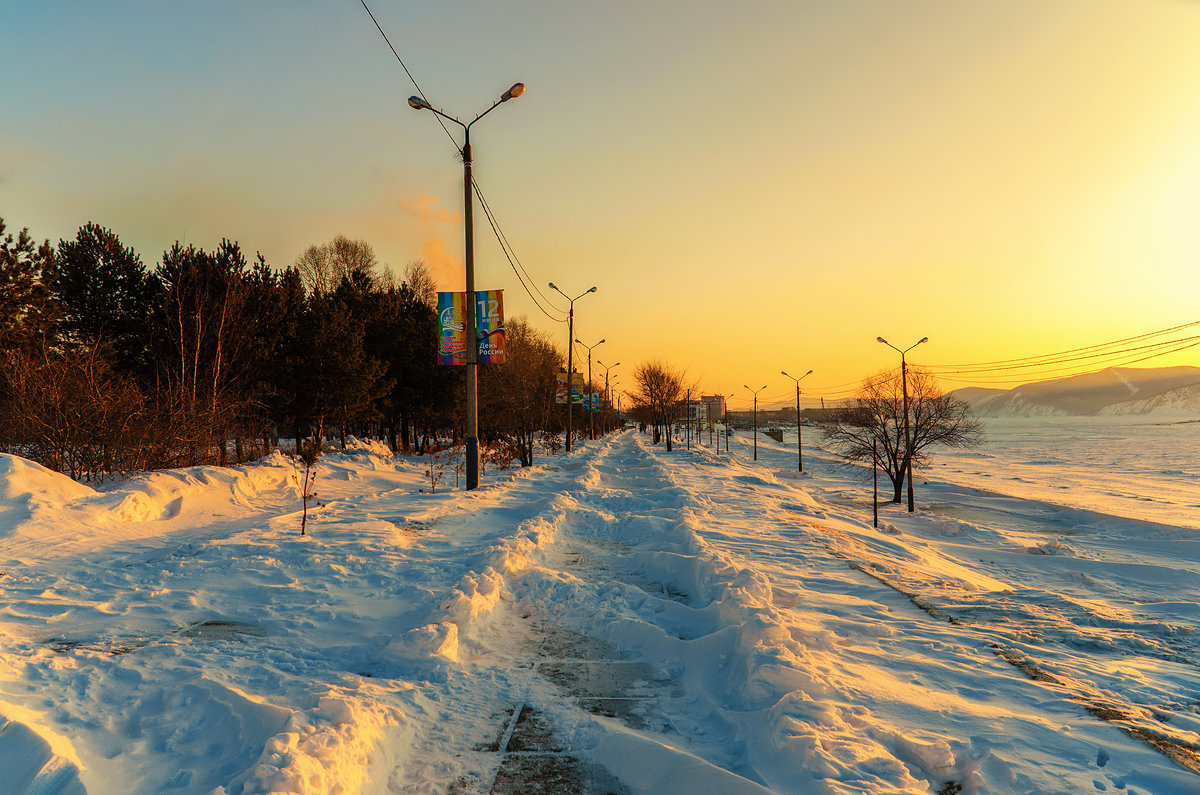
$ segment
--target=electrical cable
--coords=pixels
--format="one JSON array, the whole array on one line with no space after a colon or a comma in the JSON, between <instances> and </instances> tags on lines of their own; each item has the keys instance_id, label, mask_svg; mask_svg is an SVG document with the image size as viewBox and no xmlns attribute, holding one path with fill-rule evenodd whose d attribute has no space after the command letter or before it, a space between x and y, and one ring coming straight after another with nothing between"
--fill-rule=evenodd
<instances>
[{"instance_id":1,"label":"electrical cable","mask_svg":"<svg viewBox=\"0 0 1200 795\"><path fill-rule=\"evenodd\" d=\"M551 320L557 322L566 322L566 317L556 318L547 311L529 289L531 285L545 303L558 313L566 315L564 311L554 305L539 289L513 251L492 212L476 181L472 178L472 187L481 205L505 256L523 288L540 311ZM361 4L423 101L432 106L425 94L374 15L365 0L360 0ZM457 153L461 156L462 150L441 117L435 113L434 115L440 126L454 145ZM525 279L521 277L521 272L525 272Z\"/></svg>"},{"instance_id":2,"label":"electrical cable","mask_svg":"<svg viewBox=\"0 0 1200 795\"><path fill-rule=\"evenodd\" d=\"M923 367L934 372L950 374L969 374L977 372L985 373L1043 367L1050 365L1071 363L1097 359L1107 359L1118 358L1130 352L1163 348L1185 342L1200 340L1200 335L1174 339L1116 350L1059 359L1047 359L1043 361L1007 365L987 368L948 369L936 370L927 366Z\"/></svg>"},{"instance_id":3,"label":"electrical cable","mask_svg":"<svg viewBox=\"0 0 1200 795\"><path fill-rule=\"evenodd\" d=\"M497 240L519 282L536 307L550 320L556 322L566 322L567 317L555 317L546 310L530 290L528 285L514 262L515 254L512 254L506 245L495 219L476 185L475 190L477 196L479 196L481 205ZM553 310L562 312L552 305Z\"/></svg>"},{"instance_id":4,"label":"electrical cable","mask_svg":"<svg viewBox=\"0 0 1200 795\"><path fill-rule=\"evenodd\" d=\"M412 83L419 97L432 107L424 93L385 32L364 0L359 0L377 29ZM455 147L461 156L461 149L440 116L434 114L439 124Z\"/></svg>"},{"instance_id":5,"label":"electrical cable","mask_svg":"<svg viewBox=\"0 0 1200 795\"><path fill-rule=\"evenodd\" d=\"M1168 328L1103 343L1052 353L1026 357L971 364L958 364L946 365L932 364L923 366L929 369L938 370L956 368L971 369L975 368L988 369L996 365L1005 365L1049 359L1105 348L1154 337L1186 329L1200 324L1200 320Z\"/></svg>"},{"instance_id":6,"label":"electrical cable","mask_svg":"<svg viewBox=\"0 0 1200 795\"><path fill-rule=\"evenodd\" d=\"M475 192L486 213L494 223L494 230L503 248L510 252L512 258L529 283L546 304L556 311L564 315L563 321L565 321L567 312L556 306L553 300L539 289L536 283L512 248L490 208L478 184L473 177L472 181Z\"/></svg>"},{"instance_id":7,"label":"electrical cable","mask_svg":"<svg viewBox=\"0 0 1200 795\"><path fill-rule=\"evenodd\" d=\"M955 378L941 374L935 374L936 378L954 383L973 384L1030 384L1058 380L1076 375L1085 375L1096 372L1094 363L1087 369L1081 370L1077 367L1061 368L1040 373L1026 374L1022 377L1008 378L990 378L986 377L964 378ZM1152 359L1200 346L1200 337L1190 337L1183 340L1173 340L1170 344L1187 343L1146 355L1134 354L1134 358L1108 363L1105 369L1116 367L1125 367ZM1043 378L1030 378L1030 376L1043 376L1048 376Z\"/></svg>"}]
</instances>

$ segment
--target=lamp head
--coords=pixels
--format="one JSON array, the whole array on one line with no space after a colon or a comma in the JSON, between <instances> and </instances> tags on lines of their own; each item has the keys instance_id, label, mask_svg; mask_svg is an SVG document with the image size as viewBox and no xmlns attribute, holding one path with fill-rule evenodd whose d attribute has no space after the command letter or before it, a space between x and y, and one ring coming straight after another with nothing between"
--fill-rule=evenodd
<instances>
[{"instance_id":1,"label":"lamp head","mask_svg":"<svg viewBox=\"0 0 1200 795\"><path fill-rule=\"evenodd\" d=\"M556 290L558 289L556 286L553 282L551 282L547 284L551 288Z\"/></svg>"},{"instance_id":2,"label":"lamp head","mask_svg":"<svg viewBox=\"0 0 1200 795\"><path fill-rule=\"evenodd\" d=\"M420 110L427 109L431 109L431 107L421 96L410 96L407 101L410 106L414 109Z\"/></svg>"},{"instance_id":3,"label":"lamp head","mask_svg":"<svg viewBox=\"0 0 1200 795\"><path fill-rule=\"evenodd\" d=\"M791 376L784 371L781 371L781 374L785 376L790 378Z\"/></svg>"},{"instance_id":4,"label":"lamp head","mask_svg":"<svg viewBox=\"0 0 1200 795\"><path fill-rule=\"evenodd\" d=\"M880 336L881 337L877 337L877 340L879 343L888 344L886 340Z\"/></svg>"},{"instance_id":5,"label":"lamp head","mask_svg":"<svg viewBox=\"0 0 1200 795\"><path fill-rule=\"evenodd\" d=\"M595 344L598 345L605 342L605 339L601 339L600 341Z\"/></svg>"},{"instance_id":6,"label":"lamp head","mask_svg":"<svg viewBox=\"0 0 1200 795\"><path fill-rule=\"evenodd\" d=\"M580 340L576 338L574 341L576 343L583 345L583 344Z\"/></svg>"},{"instance_id":7,"label":"lamp head","mask_svg":"<svg viewBox=\"0 0 1200 795\"><path fill-rule=\"evenodd\" d=\"M598 287L594 286L587 291L589 293L595 292L598 289L596 288Z\"/></svg>"},{"instance_id":8,"label":"lamp head","mask_svg":"<svg viewBox=\"0 0 1200 795\"><path fill-rule=\"evenodd\" d=\"M525 85L521 82L516 83L502 95L500 101L505 102L513 98L521 96L525 90Z\"/></svg>"},{"instance_id":9,"label":"lamp head","mask_svg":"<svg viewBox=\"0 0 1200 795\"><path fill-rule=\"evenodd\" d=\"M810 369L806 374L805 372L805 376L809 375L807 374L812 374L813 370Z\"/></svg>"},{"instance_id":10,"label":"lamp head","mask_svg":"<svg viewBox=\"0 0 1200 795\"><path fill-rule=\"evenodd\" d=\"M929 338L927 337L925 337L921 339L917 344L921 344L927 342Z\"/></svg>"}]
</instances>

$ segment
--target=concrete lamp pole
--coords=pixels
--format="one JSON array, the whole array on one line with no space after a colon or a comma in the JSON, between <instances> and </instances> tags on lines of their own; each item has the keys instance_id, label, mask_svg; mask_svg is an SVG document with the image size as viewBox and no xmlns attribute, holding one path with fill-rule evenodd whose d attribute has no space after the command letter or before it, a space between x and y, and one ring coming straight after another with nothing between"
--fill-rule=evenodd
<instances>
[{"instance_id":1,"label":"concrete lamp pole","mask_svg":"<svg viewBox=\"0 0 1200 795\"><path fill-rule=\"evenodd\" d=\"M750 388L746 385L743 387L752 392L754 399L753 428L754 426L753 448L753 459L757 462L757 393L766 389L766 385L756 390Z\"/></svg>"},{"instance_id":2,"label":"concrete lamp pole","mask_svg":"<svg viewBox=\"0 0 1200 795\"><path fill-rule=\"evenodd\" d=\"M724 415L723 419L726 444L726 452L729 453L730 447L729 449L730 430L728 418L728 399L734 397L736 393L731 393L725 397L724 395L722 400L724 411ZM718 445L718 453L719 451L719 443Z\"/></svg>"},{"instance_id":3,"label":"concrete lamp pole","mask_svg":"<svg viewBox=\"0 0 1200 795\"><path fill-rule=\"evenodd\" d=\"M620 365L620 361L611 365L606 365L597 359L596 364L604 368L605 378L605 389L604 393L605 409L605 432L609 431L611 402L611 397L609 389L609 371Z\"/></svg>"},{"instance_id":4,"label":"concrete lamp pole","mask_svg":"<svg viewBox=\"0 0 1200 795\"><path fill-rule=\"evenodd\" d=\"M575 339L575 342L588 349L588 380L586 389L590 390L592 386L592 349L605 342L604 338L591 346L587 346L578 339ZM594 418L595 412L592 407L590 401L590 392L589 390L585 402L588 406L589 422L589 439L594 441Z\"/></svg>"},{"instance_id":5,"label":"concrete lamp pole","mask_svg":"<svg viewBox=\"0 0 1200 795\"><path fill-rule=\"evenodd\" d=\"M795 381L796 387L797 433L798 431L798 471L803 473L802 454L802 447L801 438L802 434L801 425L800 394L799 382L812 373L811 369L803 375L797 378L789 375L786 371L781 371L781 374Z\"/></svg>"},{"instance_id":6,"label":"concrete lamp pole","mask_svg":"<svg viewBox=\"0 0 1200 795\"><path fill-rule=\"evenodd\" d=\"M907 348L902 350L892 345L882 337L877 337L877 341L895 350L901 354L902 366L902 384L905 438L905 465L907 480L907 490L908 512L914 512L914 498L912 478L912 441L910 429L908 398L906 382L906 363L905 354L917 346L928 341L927 336Z\"/></svg>"},{"instance_id":7,"label":"concrete lamp pole","mask_svg":"<svg viewBox=\"0 0 1200 795\"><path fill-rule=\"evenodd\" d=\"M466 359L466 437L465 441L466 487L469 491L479 487L479 472L477 382L478 344L476 324L474 271L472 177L472 155L470 141L470 127L499 105L523 94L525 90L524 83L514 83L493 105L470 121L465 123L433 107L422 96L413 96L408 99L409 106L417 110L428 110L462 127L464 131L464 142L460 152L464 167L464 202L466 297L467 309L464 313L465 334L467 342Z\"/></svg>"},{"instance_id":8,"label":"concrete lamp pole","mask_svg":"<svg viewBox=\"0 0 1200 795\"><path fill-rule=\"evenodd\" d=\"M566 452L570 452L572 448L573 374L573 306L575 301L590 293L594 292L598 289L594 286L574 298L570 298L552 282L548 285L569 301L569 318L568 363L566 393L567 391Z\"/></svg>"}]
</instances>

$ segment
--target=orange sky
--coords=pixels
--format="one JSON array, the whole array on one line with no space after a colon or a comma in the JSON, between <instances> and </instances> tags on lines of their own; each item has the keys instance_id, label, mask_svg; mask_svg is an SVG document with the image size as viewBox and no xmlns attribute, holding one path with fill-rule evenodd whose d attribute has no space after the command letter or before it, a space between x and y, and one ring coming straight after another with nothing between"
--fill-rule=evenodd
<instances>
[{"instance_id":1,"label":"orange sky","mask_svg":"<svg viewBox=\"0 0 1200 795\"><path fill-rule=\"evenodd\" d=\"M706 393L768 385L766 397L789 400L794 388L778 371L805 373L815 399L896 361L876 335L903 346L929 335L913 362L982 362L1081 347L1198 320L1200 225L1200 4L1178 0L1075 0L962 3L881 0L642 3L622 0L601 5L524 3L373 4L373 10L432 104L470 118L518 79L528 93L491 114L473 130L477 180L521 263L539 288L551 280L572 294L599 287L578 303L576 335L621 371L652 357L683 365ZM17 0L0 35L0 72L18 76L0 123L0 215L40 238L68 237L87 220L110 226L152 263L176 239L211 247L227 236L284 267L309 245L343 234L367 240L395 270L420 257L453 289L462 260L462 166L433 116L403 103L415 90L360 5L308 7L286 2L105 5ZM506 289L507 308L566 340L566 328L543 315L524 291L477 207L477 287ZM1139 366L1200 363L1199 347Z\"/></svg>"}]
</instances>

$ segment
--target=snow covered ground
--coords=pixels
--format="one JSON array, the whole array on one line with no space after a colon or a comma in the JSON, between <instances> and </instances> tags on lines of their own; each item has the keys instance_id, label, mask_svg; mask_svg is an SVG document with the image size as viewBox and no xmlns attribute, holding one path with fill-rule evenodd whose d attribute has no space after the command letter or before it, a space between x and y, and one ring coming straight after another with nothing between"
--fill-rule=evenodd
<instances>
[{"instance_id":1,"label":"snow covered ground","mask_svg":"<svg viewBox=\"0 0 1200 795\"><path fill-rule=\"evenodd\" d=\"M11 456L0 462L0 792L27 793L763 793L1192 793L1200 791L1200 538L1190 496L1146 516L1104 512L1067 488L1051 501L1040 489L1081 476L1069 464L1041 466L1038 483L988 472L987 452L951 458L918 477L918 514L887 506L872 529L868 478L807 447L804 475L795 472L794 436L781 444L759 437L759 462L751 461L749 439L735 436L732 455L705 448L667 452L629 431L520 471L486 472L480 491L427 493L426 460L396 458L369 444L325 458L317 485L321 502L301 538L295 469L280 455L243 468L164 471L96 491Z\"/></svg>"}]
</instances>

